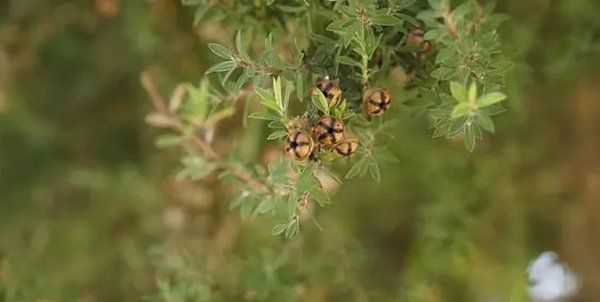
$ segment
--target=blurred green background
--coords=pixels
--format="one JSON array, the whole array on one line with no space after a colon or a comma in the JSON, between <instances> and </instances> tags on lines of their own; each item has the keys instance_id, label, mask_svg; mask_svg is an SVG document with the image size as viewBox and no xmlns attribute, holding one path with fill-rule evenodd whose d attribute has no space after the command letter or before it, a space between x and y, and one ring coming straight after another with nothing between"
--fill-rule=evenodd
<instances>
[{"instance_id":1,"label":"blurred green background","mask_svg":"<svg viewBox=\"0 0 600 302\"><path fill-rule=\"evenodd\" d=\"M499 117L496 135L490 136L470 155L460 143L432 138L427 120L407 107L397 106L394 112L401 117L392 150L401 162L384 168L381 184L367 178L350 180L338 191L331 206L317 211L316 219L324 230L320 231L309 221L304 223L303 240L287 241L269 235L271 221L264 219L241 223L238 213L226 210L232 194L225 186L215 190L216 179L201 184L174 180L180 153L155 149L153 139L160 132L145 125L143 119L152 109L139 83L139 73L148 69L165 95L181 80L196 83L215 58L209 54L204 43L222 34L214 23L192 28L192 11L175 0L130 1L120 0L67 1L51 0L0 0L0 301L338 301L527 301L526 264L544 250L555 250L583 281L580 293L571 301L599 301L600 297L600 121L600 35L600 1L502 0L496 9L511 16L501 29L505 53L517 64L508 78L508 111Z\"/></svg>"}]
</instances>

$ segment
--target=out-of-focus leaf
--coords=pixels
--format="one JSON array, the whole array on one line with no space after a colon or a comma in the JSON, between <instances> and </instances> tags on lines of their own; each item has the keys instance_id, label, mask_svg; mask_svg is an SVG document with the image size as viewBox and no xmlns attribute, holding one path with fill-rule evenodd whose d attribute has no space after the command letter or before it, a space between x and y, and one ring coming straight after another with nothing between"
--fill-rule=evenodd
<instances>
[{"instance_id":1,"label":"out-of-focus leaf","mask_svg":"<svg viewBox=\"0 0 600 302\"><path fill-rule=\"evenodd\" d=\"M451 116L453 119L456 118L461 117L465 115L471 111L471 108L469 104L467 103L460 103L456 105L455 105L452 111Z\"/></svg>"},{"instance_id":2,"label":"out-of-focus leaf","mask_svg":"<svg viewBox=\"0 0 600 302\"><path fill-rule=\"evenodd\" d=\"M495 133L495 128L493 120L488 116L481 112L479 112L476 116L476 120L475 120L479 126L485 130L492 133Z\"/></svg>"},{"instance_id":3,"label":"out-of-focus leaf","mask_svg":"<svg viewBox=\"0 0 600 302\"><path fill-rule=\"evenodd\" d=\"M232 70L235 66L233 62L231 61L225 61L218 63L210 67L205 73L206 74L214 73L219 72L224 72Z\"/></svg>"},{"instance_id":4,"label":"out-of-focus leaf","mask_svg":"<svg viewBox=\"0 0 600 302\"><path fill-rule=\"evenodd\" d=\"M394 16L387 13L381 13L371 18L371 20L374 24L384 26L397 26L403 24L402 20Z\"/></svg>"},{"instance_id":5,"label":"out-of-focus leaf","mask_svg":"<svg viewBox=\"0 0 600 302\"><path fill-rule=\"evenodd\" d=\"M468 151L472 153L475 148L476 140L476 133L474 127L476 126L472 124L470 124L465 127L464 134L465 144Z\"/></svg>"},{"instance_id":6,"label":"out-of-focus leaf","mask_svg":"<svg viewBox=\"0 0 600 302\"><path fill-rule=\"evenodd\" d=\"M275 236L278 235L279 235L285 231L287 229L288 225L286 224L278 224L274 226L271 231L271 234Z\"/></svg>"},{"instance_id":7,"label":"out-of-focus leaf","mask_svg":"<svg viewBox=\"0 0 600 302\"><path fill-rule=\"evenodd\" d=\"M162 149L171 147L179 145L182 141L182 139L179 135L173 134L165 134L160 136L155 140L155 144L157 147Z\"/></svg>"},{"instance_id":8,"label":"out-of-focus leaf","mask_svg":"<svg viewBox=\"0 0 600 302\"><path fill-rule=\"evenodd\" d=\"M361 67L361 63L358 62L351 58L347 56L337 56L336 59L336 61L342 64L348 65L350 66Z\"/></svg>"},{"instance_id":9,"label":"out-of-focus leaf","mask_svg":"<svg viewBox=\"0 0 600 302\"><path fill-rule=\"evenodd\" d=\"M232 54L230 50L224 46L221 45L216 43L208 43L208 47L211 51L212 52L219 57L227 60L231 60L232 58Z\"/></svg>"},{"instance_id":10,"label":"out-of-focus leaf","mask_svg":"<svg viewBox=\"0 0 600 302\"><path fill-rule=\"evenodd\" d=\"M479 108L483 108L500 102L507 98L506 97L503 93L497 92L492 92L482 96L477 99L476 103Z\"/></svg>"},{"instance_id":11,"label":"out-of-focus leaf","mask_svg":"<svg viewBox=\"0 0 600 302\"><path fill-rule=\"evenodd\" d=\"M450 89L453 97L460 102L467 102L467 91L464 85L454 81L450 83Z\"/></svg>"}]
</instances>

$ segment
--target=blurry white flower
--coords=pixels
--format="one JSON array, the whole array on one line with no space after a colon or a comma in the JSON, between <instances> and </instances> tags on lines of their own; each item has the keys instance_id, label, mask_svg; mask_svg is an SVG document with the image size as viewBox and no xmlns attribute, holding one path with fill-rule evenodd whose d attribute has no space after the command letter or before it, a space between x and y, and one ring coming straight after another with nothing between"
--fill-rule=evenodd
<instances>
[{"instance_id":1,"label":"blurry white flower","mask_svg":"<svg viewBox=\"0 0 600 302\"><path fill-rule=\"evenodd\" d=\"M532 261L527 269L531 283L529 290L530 297L535 301L549 302L567 298L576 294L579 288L579 282L576 276L565 266L557 261L557 255L553 252L543 252L540 256Z\"/></svg>"}]
</instances>

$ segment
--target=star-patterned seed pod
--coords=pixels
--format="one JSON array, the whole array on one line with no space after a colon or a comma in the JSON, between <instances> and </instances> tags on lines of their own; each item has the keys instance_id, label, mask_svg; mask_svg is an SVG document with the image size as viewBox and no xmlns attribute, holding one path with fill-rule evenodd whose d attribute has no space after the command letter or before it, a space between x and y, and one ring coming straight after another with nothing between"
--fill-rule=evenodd
<instances>
[{"instance_id":1,"label":"star-patterned seed pod","mask_svg":"<svg viewBox=\"0 0 600 302\"><path fill-rule=\"evenodd\" d=\"M323 116L319 118L317 124L313 128L313 134L316 139L318 143L324 146L332 146L344 140L344 125L342 121L336 118L329 116Z\"/></svg>"},{"instance_id":2,"label":"star-patterned seed pod","mask_svg":"<svg viewBox=\"0 0 600 302\"><path fill-rule=\"evenodd\" d=\"M363 97L363 103L364 109L366 114L370 116L377 116L383 114L387 110L388 110L391 104L391 95L389 91L385 88L374 88L366 91Z\"/></svg>"},{"instance_id":3,"label":"star-patterned seed pod","mask_svg":"<svg viewBox=\"0 0 600 302\"><path fill-rule=\"evenodd\" d=\"M359 141L356 139L348 139L338 144L334 147L333 151L338 155L344 157L348 157L355 153L357 150L359 146Z\"/></svg>"},{"instance_id":4,"label":"star-patterned seed pod","mask_svg":"<svg viewBox=\"0 0 600 302\"><path fill-rule=\"evenodd\" d=\"M313 150L314 146L313 140L309 134L305 132L297 130L291 130L288 134L285 147L285 151L293 158L297 160L303 160L310 156Z\"/></svg>"},{"instance_id":5,"label":"star-patterned seed pod","mask_svg":"<svg viewBox=\"0 0 600 302\"><path fill-rule=\"evenodd\" d=\"M328 101L330 109L336 107L341 103L341 90L340 86L333 81L328 78L323 78L325 79L320 79L310 93L315 97L318 93L320 90Z\"/></svg>"}]
</instances>

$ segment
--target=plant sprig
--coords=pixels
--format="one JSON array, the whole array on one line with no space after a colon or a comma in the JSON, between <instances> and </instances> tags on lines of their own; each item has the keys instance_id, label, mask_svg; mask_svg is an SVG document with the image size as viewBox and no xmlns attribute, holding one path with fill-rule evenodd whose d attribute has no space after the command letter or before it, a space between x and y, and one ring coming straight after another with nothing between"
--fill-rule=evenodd
<instances>
[{"instance_id":1,"label":"plant sprig","mask_svg":"<svg viewBox=\"0 0 600 302\"><path fill-rule=\"evenodd\" d=\"M394 109L401 103L420 106L434 118L434 137L463 138L467 149L473 152L477 140L483 138L483 132L496 131L492 117L503 111L500 102L507 97L499 91L503 84L503 78L510 65L501 55L496 28L505 16L493 14L493 7L469 0L453 8L448 0L410 1L403 0L375 1L241 1L233 6L206 0L186 0L184 4L196 7L196 22L221 22L232 34L232 46L210 42L207 47L220 60L208 69L198 88L188 84L176 89L175 105L164 105L153 86L145 83L157 112L147 117L150 124L171 129L176 133L159 137L158 146L182 146L188 155L183 157L181 176L199 180L218 171L222 180L235 182L240 185L230 207L239 209L242 217L248 219L261 215L271 215L277 220L271 234L293 237L299 234L301 221L312 214L310 204L326 205L332 202L318 175L330 174L340 166L346 166L345 178L368 175L379 181L381 177L381 163L398 161L386 148L386 142L394 128L393 110L381 118L391 102L390 94L415 95L413 100L394 100ZM225 160L211 147L217 122L235 116L238 101L244 101L243 120L253 119L270 129L265 139L278 141L292 149L304 143L304 154L295 154L295 160L283 155L276 161L250 169L232 151ZM345 136L350 139L345 145L323 146L315 135L315 127L323 116L343 124ZM399 85L390 80L391 71L405 73L406 83ZM268 30L239 30L243 28L264 28ZM334 96L328 92L337 86ZM348 157L336 155L348 151ZM276 20L287 20L289 26Z\"/></svg>"}]
</instances>

